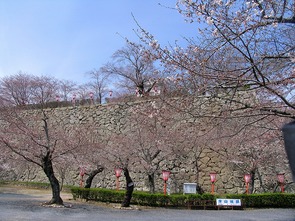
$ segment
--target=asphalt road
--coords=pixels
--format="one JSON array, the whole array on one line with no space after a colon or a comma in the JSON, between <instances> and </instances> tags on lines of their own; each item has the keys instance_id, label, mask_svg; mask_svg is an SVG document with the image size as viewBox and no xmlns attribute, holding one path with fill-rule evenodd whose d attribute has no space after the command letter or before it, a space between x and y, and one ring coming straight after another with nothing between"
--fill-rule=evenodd
<instances>
[{"instance_id":1,"label":"asphalt road","mask_svg":"<svg viewBox=\"0 0 295 221\"><path fill-rule=\"evenodd\" d=\"M157 208L135 208L123 210L111 205L99 205L95 204L78 202L70 200L70 194L64 194L63 198L65 202L66 208L55 208L42 206L42 203L50 199L50 192L47 192L35 190L25 190L6 188L0 187L0 221L50 221L52 220L57 221L117 221L189 221L234 221L238 220L245 221L252 221L256 220L261 221L295 221L295 209L277 209L233 210L184 210Z\"/></svg>"}]
</instances>

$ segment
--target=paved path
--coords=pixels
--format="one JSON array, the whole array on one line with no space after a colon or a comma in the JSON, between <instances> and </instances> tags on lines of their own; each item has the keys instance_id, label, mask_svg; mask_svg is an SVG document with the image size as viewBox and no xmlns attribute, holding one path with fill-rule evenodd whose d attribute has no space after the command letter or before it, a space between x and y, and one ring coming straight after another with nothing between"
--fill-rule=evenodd
<instances>
[{"instance_id":1,"label":"paved path","mask_svg":"<svg viewBox=\"0 0 295 221\"><path fill-rule=\"evenodd\" d=\"M198 221L241 221L276 221L295 221L295 209L265 209L245 210L241 211L237 210L223 210L219 211L211 210L187 210L165 209L151 209L145 208L126 210L117 209L111 206L91 204L92 203L81 203L70 200L70 195L66 194L62 195L66 205L71 206L68 208L55 208L42 206L42 203L50 199L50 192L46 191L32 190L26 190L0 187L0 221L50 221L52 220L57 221L114 221Z\"/></svg>"}]
</instances>

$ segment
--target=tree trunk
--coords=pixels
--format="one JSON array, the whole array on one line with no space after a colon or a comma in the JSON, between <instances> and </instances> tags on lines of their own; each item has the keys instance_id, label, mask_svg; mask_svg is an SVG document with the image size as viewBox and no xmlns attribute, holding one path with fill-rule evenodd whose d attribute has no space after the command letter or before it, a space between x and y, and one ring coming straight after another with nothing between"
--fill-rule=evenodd
<instances>
[{"instance_id":1,"label":"tree trunk","mask_svg":"<svg viewBox=\"0 0 295 221\"><path fill-rule=\"evenodd\" d=\"M266 189L264 187L263 180L261 175L257 167L257 175L259 180L260 186L261 189L262 187L263 192L266 192Z\"/></svg>"},{"instance_id":2,"label":"tree trunk","mask_svg":"<svg viewBox=\"0 0 295 221\"><path fill-rule=\"evenodd\" d=\"M254 188L255 182L255 170L257 169L254 169L250 171L251 177L251 186L250 193L252 194L254 191L255 186Z\"/></svg>"},{"instance_id":3,"label":"tree trunk","mask_svg":"<svg viewBox=\"0 0 295 221\"><path fill-rule=\"evenodd\" d=\"M47 203L50 204L54 204L63 205L63 201L60 196L60 186L58 181L54 173L52 162L50 155L51 154L48 154L42 158L42 166L43 170L48 178L51 186L52 192L52 199Z\"/></svg>"},{"instance_id":4,"label":"tree trunk","mask_svg":"<svg viewBox=\"0 0 295 221\"><path fill-rule=\"evenodd\" d=\"M103 171L104 168L100 166L101 167L99 167L96 169L90 172L90 173L87 179L86 180L85 188L90 188L93 180L95 176L99 173Z\"/></svg>"},{"instance_id":5,"label":"tree trunk","mask_svg":"<svg viewBox=\"0 0 295 221\"><path fill-rule=\"evenodd\" d=\"M121 205L123 207L128 207L130 206L130 202L131 200L134 187L134 184L129 174L129 172L127 168L124 168L124 173L126 180L126 191L124 200Z\"/></svg>"},{"instance_id":6,"label":"tree trunk","mask_svg":"<svg viewBox=\"0 0 295 221\"><path fill-rule=\"evenodd\" d=\"M154 173L150 174L148 174L148 182L150 193L154 193L155 191L155 186L154 177Z\"/></svg>"},{"instance_id":7,"label":"tree trunk","mask_svg":"<svg viewBox=\"0 0 295 221\"><path fill-rule=\"evenodd\" d=\"M137 86L139 95L142 96L146 95L145 94L144 86L144 82L141 81Z\"/></svg>"}]
</instances>

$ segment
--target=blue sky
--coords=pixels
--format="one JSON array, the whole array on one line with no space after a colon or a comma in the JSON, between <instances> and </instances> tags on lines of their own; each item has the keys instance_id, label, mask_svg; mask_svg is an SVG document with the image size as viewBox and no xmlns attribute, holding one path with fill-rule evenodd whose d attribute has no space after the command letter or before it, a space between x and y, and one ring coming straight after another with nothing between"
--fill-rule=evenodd
<instances>
[{"instance_id":1,"label":"blue sky","mask_svg":"<svg viewBox=\"0 0 295 221\"><path fill-rule=\"evenodd\" d=\"M181 40L183 36L190 37L197 34L197 27L184 21L183 17L177 11L161 6L157 3L174 8L176 1L172 0L61 0L0 0L0 77L15 74L20 71L35 75L47 75L62 79L72 80L78 83L86 82L85 73L95 68L97 69L110 60L111 55L117 50L123 47L125 43L120 35L134 41L138 41L133 29L138 28L131 15L132 12L140 25L154 35L161 44L172 43L176 40Z\"/></svg>"}]
</instances>

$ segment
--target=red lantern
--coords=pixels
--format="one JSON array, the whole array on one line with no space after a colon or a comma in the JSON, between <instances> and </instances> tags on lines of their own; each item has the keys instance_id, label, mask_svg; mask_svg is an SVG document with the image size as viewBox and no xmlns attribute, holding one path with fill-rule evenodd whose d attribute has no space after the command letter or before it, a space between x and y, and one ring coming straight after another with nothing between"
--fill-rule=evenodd
<instances>
[{"instance_id":1,"label":"red lantern","mask_svg":"<svg viewBox=\"0 0 295 221\"><path fill-rule=\"evenodd\" d=\"M119 185L120 187L119 182L119 177L121 176L122 168L115 168L116 183L116 189L118 192L119 189Z\"/></svg>"},{"instance_id":2,"label":"red lantern","mask_svg":"<svg viewBox=\"0 0 295 221\"><path fill-rule=\"evenodd\" d=\"M80 167L80 177L81 175L80 187L84 186L83 185L83 178L86 172L85 168L84 167Z\"/></svg>"},{"instance_id":3,"label":"red lantern","mask_svg":"<svg viewBox=\"0 0 295 221\"><path fill-rule=\"evenodd\" d=\"M162 171L163 179L164 181L168 181L170 173L170 171L166 171L164 170Z\"/></svg>"},{"instance_id":4,"label":"red lantern","mask_svg":"<svg viewBox=\"0 0 295 221\"><path fill-rule=\"evenodd\" d=\"M284 183L284 174L282 173L278 174L277 175L277 176L279 183Z\"/></svg>"},{"instance_id":5,"label":"red lantern","mask_svg":"<svg viewBox=\"0 0 295 221\"><path fill-rule=\"evenodd\" d=\"M167 189L167 182L169 178L170 172L170 171L163 170L162 173L163 178L164 182L164 195L166 195Z\"/></svg>"},{"instance_id":6,"label":"red lantern","mask_svg":"<svg viewBox=\"0 0 295 221\"><path fill-rule=\"evenodd\" d=\"M91 104L93 104L93 99L94 93L92 92L89 93L90 99Z\"/></svg>"},{"instance_id":7,"label":"red lantern","mask_svg":"<svg viewBox=\"0 0 295 221\"><path fill-rule=\"evenodd\" d=\"M244 178L246 185L246 192L248 195L249 191L249 183L251 179L251 174L246 174L245 173Z\"/></svg>"},{"instance_id":8,"label":"red lantern","mask_svg":"<svg viewBox=\"0 0 295 221\"><path fill-rule=\"evenodd\" d=\"M245 174L244 177L246 183L249 183L251 179L251 175L249 174Z\"/></svg>"},{"instance_id":9,"label":"red lantern","mask_svg":"<svg viewBox=\"0 0 295 221\"><path fill-rule=\"evenodd\" d=\"M111 97L113 93L113 91L111 89L109 92L109 96Z\"/></svg>"},{"instance_id":10,"label":"red lantern","mask_svg":"<svg viewBox=\"0 0 295 221\"><path fill-rule=\"evenodd\" d=\"M279 183L281 187L281 192L284 193L284 173L279 173L278 175L277 173L277 178Z\"/></svg>"},{"instance_id":11,"label":"red lantern","mask_svg":"<svg viewBox=\"0 0 295 221\"><path fill-rule=\"evenodd\" d=\"M76 99L76 94L73 94L72 98L72 102L75 107Z\"/></svg>"},{"instance_id":12,"label":"red lantern","mask_svg":"<svg viewBox=\"0 0 295 221\"><path fill-rule=\"evenodd\" d=\"M211 194L214 194L214 184L216 181L216 175L218 175L214 172L211 172L210 174L211 184L212 182L211 189Z\"/></svg>"},{"instance_id":13,"label":"red lantern","mask_svg":"<svg viewBox=\"0 0 295 221\"><path fill-rule=\"evenodd\" d=\"M214 172L210 173L210 178L212 183L214 183L216 180L216 174L217 173Z\"/></svg>"},{"instance_id":14,"label":"red lantern","mask_svg":"<svg viewBox=\"0 0 295 221\"><path fill-rule=\"evenodd\" d=\"M122 169L120 168L115 168L115 174L118 179L121 175Z\"/></svg>"},{"instance_id":15,"label":"red lantern","mask_svg":"<svg viewBox=\"0 0 295 221\"><path fill-rule=\"evenodd\" d=\"M80 176L84 177L82 176L84 176L86 171L84 167L80 167Z\"/></svg>"}]
</instances>

